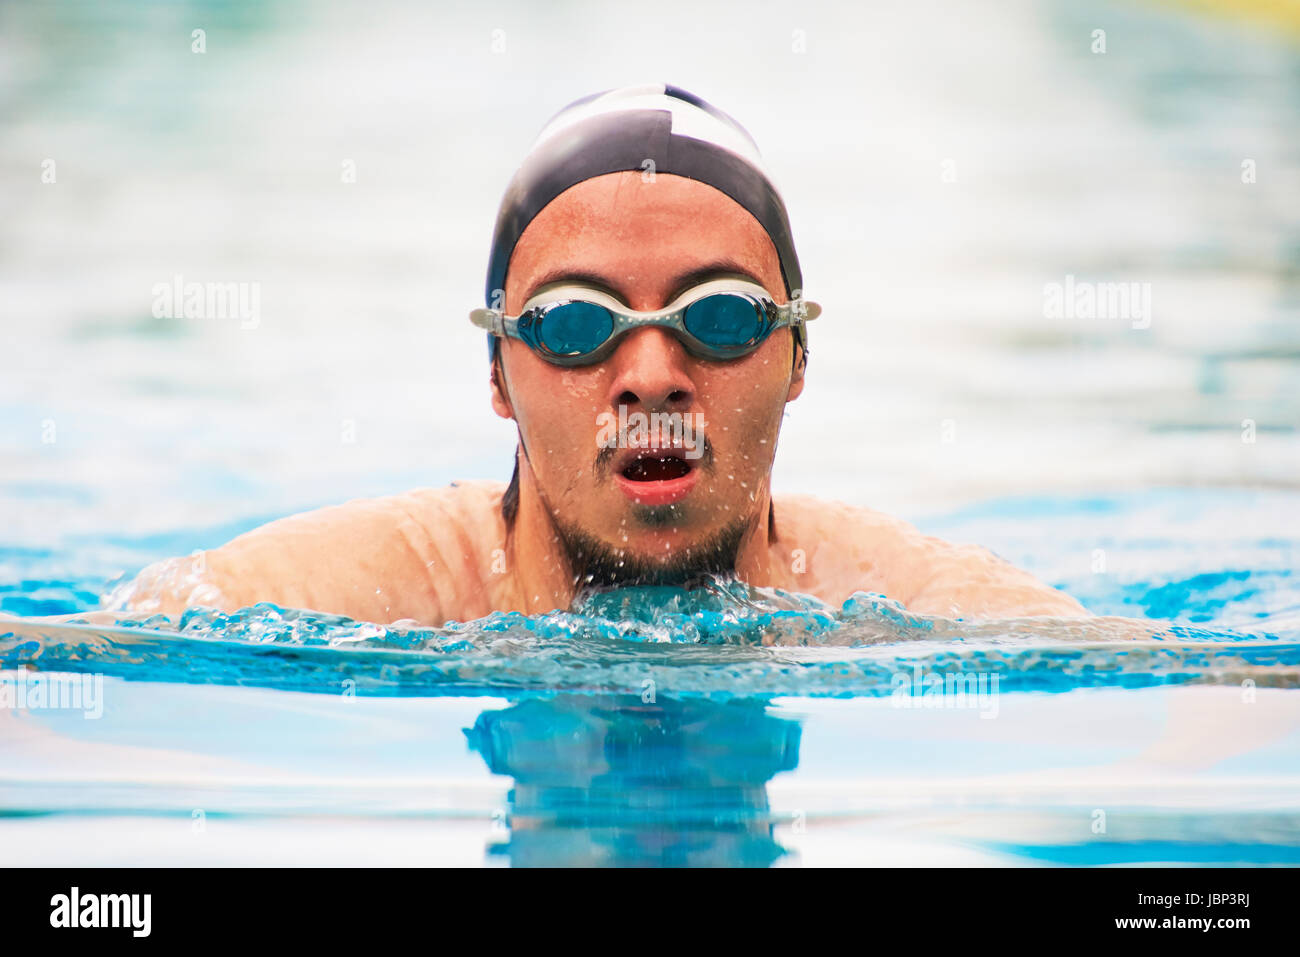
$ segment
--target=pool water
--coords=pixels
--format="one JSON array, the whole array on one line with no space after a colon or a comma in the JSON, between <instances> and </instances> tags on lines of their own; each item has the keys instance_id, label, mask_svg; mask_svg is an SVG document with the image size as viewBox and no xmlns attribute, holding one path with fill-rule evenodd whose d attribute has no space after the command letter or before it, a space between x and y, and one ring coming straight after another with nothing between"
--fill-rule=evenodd
<instances>
[{"instance_id":1,"label":"pool water","mask_svg":"<svg viewBox=\"0 0 1300 957\"><path fill-rule=\"evenodd\" d=\"M994 501L936 518L926 529L953 535L996 526L999 551L1015 553L1022 534L1038 543L1037 569L1075 570L1048 580L1079 595L1099 617L1082 620L955 621L914 615L882 596L856 595L841 607L716 579L697 589L631 589L588 596L568 611L530 617L507 613L439 628L390 627L263 605L231 615L193 609L183 617L109 624L90 583L38 579L48 559L25 557L31 575L4 597L5 612L88 613L88 624L0 623L0 666L14 687L38 672L102 674L100 717L74 708L2 709L4 761L0 779L0 836L16 863L336 863L569 865L1026 864L1300 864L1300 590L1294 577L1298 495L1230 490L1166 490L1091 498ZM1181 515L1180 542L1113 535ZM1096 542L1107 542L1109 570L1093 572Z\"/></svg>"}]
</instances>

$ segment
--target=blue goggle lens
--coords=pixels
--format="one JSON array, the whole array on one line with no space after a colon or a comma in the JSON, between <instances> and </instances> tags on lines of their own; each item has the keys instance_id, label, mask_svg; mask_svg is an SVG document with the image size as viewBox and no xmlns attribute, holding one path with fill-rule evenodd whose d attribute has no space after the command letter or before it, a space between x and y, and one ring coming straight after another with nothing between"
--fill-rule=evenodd
<instances>
[{"instance_id":1,"label":"blue goggle lens","mask_svg":"<svg viewBox=\"0 0 1300 957\"><path fill-rule=\"evenodd\" d=\"M739 348L750 344L758 338L764 326L761 306L744 296L720 293L702 298L688 306L683 317L683 324L690 333L705 344L715 348Z\"/></svg>"},{"instance_id":2,"label":"blue goggle lens","mask_svg":"<svg viewBox=\"0 0 1300 957\"><path fill-rule=\"evenodd\" d=\"M538 341L551 353L562 356L576 356L592 352L605 342L613 332L614 326L613 316L602 306L591 303L576 301L557 305L546 311L538 329Z\"/></svg>"},{"instance_id":3,"label":"blue goggle lens","mask_svg":"<svg viewBox=\"0 0 1300 957\"><path fill-rule=\"evenodd\" d=\"M726 351L741 350L760 340L766 327L763 306L745 296L727 293L717 293L698 300L686 308L682 320L686 332L707 347ZM556 304L539 313L533 321L532 335L537 343L550 354L562 357L578 357L597 351L614 333L616 325L613 315L602 305L576 300Z\"/></svg>"}]
</instances>

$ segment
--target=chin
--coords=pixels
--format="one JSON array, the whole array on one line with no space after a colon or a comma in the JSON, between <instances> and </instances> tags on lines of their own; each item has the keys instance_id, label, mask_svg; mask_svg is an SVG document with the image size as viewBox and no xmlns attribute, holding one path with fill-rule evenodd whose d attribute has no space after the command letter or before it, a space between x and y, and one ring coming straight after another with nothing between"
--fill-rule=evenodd
<instances>
[{"instance_id":1,"label":"chin","mask_svg":"<svg viewBox=\"0 0 1300 957\"><path fill-rule=\"evenodd\" d=\"M701 532L700 523L693 515L694 510L679 504L669 505L649 505L629 503L628 513L641 530L651 534L658 532L678 533Z\"/></svg>"}]
</instances>

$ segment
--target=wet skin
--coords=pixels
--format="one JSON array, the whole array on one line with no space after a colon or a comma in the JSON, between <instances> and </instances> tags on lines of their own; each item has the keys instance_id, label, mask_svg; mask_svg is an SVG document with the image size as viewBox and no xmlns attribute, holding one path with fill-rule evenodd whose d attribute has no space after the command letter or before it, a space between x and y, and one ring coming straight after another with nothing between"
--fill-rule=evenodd
<instances>
[{"instance_id":1,"label":"wet skin","mask_svg":"<svg viewBox=\"0 0 1300 957\"><path fill-rule=\"evenodd\" d=\"M627 333L604 362L565 368L545 361L516 339L500 340L501 364L490 380L490 401L497 414L515 422L520 436L518 513L509 529L500 509L505 482L470 482L326 508L273 522L201 556L158 563L141 573L127 608L173 614L194 603L231 610L266 601L382 622L409 619L425 624L477 618L499 609L538 613L568 607L582 581L564 544L580 535L608 555L651 571L688 565L710 543L732 535L735 572L748 583L811 594L837 605L857 590L885 593L918 612L966 617L1088 614L1078 602L976 546L952 545L869 509L803 496L771 496L770 478L784 407L802 392L806 362L789 329L778 329L751 354L728 362L696 358L669 330L649 326ZM777 252L757 220L722 192L696 181L661 173L648 183L639 171L604 175L578 184L557 197L530 223L513 252L506 280L505 311L514 316L532 295L561 278L599 287L635 311L661 310L685 289L708 279L737 275L760 283L779 304L787 301ZM621 405L629 413L680 413L702 423L708 451L677 484L629 481L623 470L637 450L600 455L601 413L617 414Z\"/></svg>"}]
</instances>

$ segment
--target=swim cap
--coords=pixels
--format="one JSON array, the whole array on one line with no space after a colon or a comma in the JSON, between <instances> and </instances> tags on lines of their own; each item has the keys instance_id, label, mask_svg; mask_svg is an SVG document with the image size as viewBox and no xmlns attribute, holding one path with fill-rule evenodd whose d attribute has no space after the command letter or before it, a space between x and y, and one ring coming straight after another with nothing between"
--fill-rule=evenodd
<instances>
[{"instance_id":1,"label":"swim cap","mask_svg":"<svg viewBox=\"0 0 1300 957\"><path fill-rule=\"evenodd\" d=\"M612 172L643 170L680 175L706 183L728 195L757 219L776 246L788 298L802 289L802 280L785 206L762 161L755 140L733 118L697 96L673 85L654 84L619 88L586 96L569 104L547 122L509 184L498 212L487 275L486 303L489 308L502 308L507 268L516 243L534 217L557 196L577 183ZM496 337L489 333L489 356L495 353Z\"/></svg>"}]
</instances>

